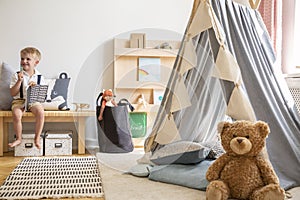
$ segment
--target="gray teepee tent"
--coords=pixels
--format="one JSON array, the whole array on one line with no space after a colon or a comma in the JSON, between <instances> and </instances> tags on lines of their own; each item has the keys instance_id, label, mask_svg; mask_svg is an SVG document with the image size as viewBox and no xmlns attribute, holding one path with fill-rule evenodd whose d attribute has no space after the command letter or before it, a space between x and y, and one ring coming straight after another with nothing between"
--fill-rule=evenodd
<instances>
[{"instance_id":1,"label":"gray teepee tent","mask_svg":"<svg viewBox=\"0 0 300 200\"><path fill-rule=\"evenodd\" d=\"M285 81L281 75L276 72L275 62L276 58L268 35L259 13L248 6L242 5L231 0L195 0L194 9L182 41L182 45L180 49L171 74L164 97L154 124L152 132L145 142L145 152L154 152L162 146L176 141L183 140L199 142L212 142L217 140L217 124L228 116L232 119L237 120L243 119L248 120L263 120L269 124L271 132L267 140L267 148L270 160L280 180L280 185L286 189L300 185L300 119Z\"/></svg>"}]
</instances>

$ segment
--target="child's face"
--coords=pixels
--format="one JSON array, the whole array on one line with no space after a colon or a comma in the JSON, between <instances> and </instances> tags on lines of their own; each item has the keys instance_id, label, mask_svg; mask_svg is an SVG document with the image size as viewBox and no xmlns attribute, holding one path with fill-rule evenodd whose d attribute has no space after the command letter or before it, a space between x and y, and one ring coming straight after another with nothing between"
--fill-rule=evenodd
<instances>
[{"instance_id":1,"label":"child's face","mask_svg":"<svg viewBox=\"0 0 300 200\"><path fill-rule=\"evenodd\" d=\"M34 70L35 66L39 63L39 61L36 57L35 55L31 54L30 54L24 53L26 54L21 54L21 59L20 64L24 71L29 71Z\"/></svg>"}]
</instances>

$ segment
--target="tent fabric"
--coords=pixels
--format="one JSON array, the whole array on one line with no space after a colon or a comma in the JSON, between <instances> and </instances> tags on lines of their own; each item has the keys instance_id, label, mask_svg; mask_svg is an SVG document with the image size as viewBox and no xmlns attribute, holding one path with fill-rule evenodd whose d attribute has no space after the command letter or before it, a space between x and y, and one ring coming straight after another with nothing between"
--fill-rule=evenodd
<instances>
[{"instance_id":1,"label":"tent fabric","mask_svg":"<svg viewBox=\"0 0 300 200\"><path fill-rule=\"evenodd\" d=\"M212 142L217 140L217 125L220 121L224 121L228 115L234 120L244 119L251 120L262 120L269 124L271 132L267 140L267 147L269 158L280 180L281 187L288 189L300 185L300 118L286 83L282 75L276 71L276 59L272 45L264 24L258 11L228 0L202 0L193 16L190 20L183 38L181 47L179 51L159 110L154 124L152 132L145 142L145 151L153 151L168 142L183 140L201 142ZM183 61L194 57L183 58L185 50L192 47L186 47L192 41L197 58L196 64L192 68L186 67L186 63L195 63ZM183 89L186 95L177 95ZM206 13L205 18L200 11ZM210 25L202 25L208 21ZM173 102L177 105L174 110ZM186 88L181 87L183 82ZM166 119L168 119L168 125L166 126ZM202 21L199 16L207 21ZM162 131L163 127L167 127Z\"/></svg>"}]
</instances>

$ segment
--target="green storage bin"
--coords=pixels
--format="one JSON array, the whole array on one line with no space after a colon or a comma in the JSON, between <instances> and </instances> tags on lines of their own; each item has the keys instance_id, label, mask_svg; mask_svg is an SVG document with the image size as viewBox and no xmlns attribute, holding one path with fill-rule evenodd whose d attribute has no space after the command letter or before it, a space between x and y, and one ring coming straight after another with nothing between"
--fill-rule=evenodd
<instances>
[{"instance_id":1,"label":"green storage bin","mask_svg":"<svg viewBox=\"0 0 300 200\"><path fill-rule=\"evenodd\" d=\"M137 138L144 137L146 135L147 129L147 112L131 112L129 113L130 125L132 136L133 138Z\"/></svg>"}]
</instances>

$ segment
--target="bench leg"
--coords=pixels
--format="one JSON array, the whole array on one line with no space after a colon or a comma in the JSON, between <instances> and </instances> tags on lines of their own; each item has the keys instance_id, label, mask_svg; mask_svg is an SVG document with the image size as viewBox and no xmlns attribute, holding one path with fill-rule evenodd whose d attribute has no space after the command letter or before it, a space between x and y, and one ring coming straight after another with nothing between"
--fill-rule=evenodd
<instances>
[{"instance_id":1,"label":"bench leg","mask_svg":"<svg viewBox=\"0 0 300 200\"><path fill-rule=\"evenodd\" d=\"M3 156L3 148L4 140L3 142L4 137L3 139L4 131L4 124L3 117L0 117L0 156Z\"/></svg>"},{"instance_id":2,"label":"bench leg","mask_svg":"<svg viewBox=\"0 0 300 200\"><path fill-rule=\"evenodd\" d=\"M8 152L8 148L9 136L9 123L3 123L3 132L4 130L3 135L3 146L4 144L3 148L3 152Z\"/></svg>"},{"instance_id":3,"label":"bench leg","mask_svg":"<svg viewBox=\"0 0 300 200\"><path fill-rule=\"evenodd\" d=\"M85 154L85 117L78 117L78 154Z\"/></svg>"}]
</instances>

